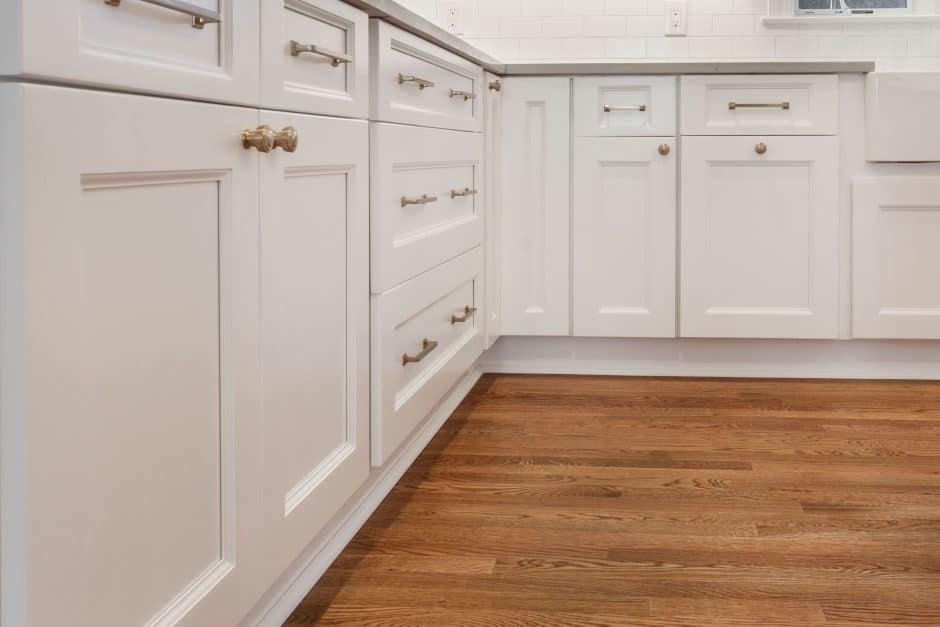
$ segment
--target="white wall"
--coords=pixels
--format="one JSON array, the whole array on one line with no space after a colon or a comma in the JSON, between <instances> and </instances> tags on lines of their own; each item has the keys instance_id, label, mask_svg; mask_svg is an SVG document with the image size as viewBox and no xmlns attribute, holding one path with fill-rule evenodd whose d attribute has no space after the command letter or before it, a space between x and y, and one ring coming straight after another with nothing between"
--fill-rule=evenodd
<instances>
[{"instance_id":1,"label":"white wall","mask_svg":"<svg viewBox=\"0 0 940 627\"><path fill-rule=\"evenodd\" d=\"M761 23L762 15L792 13L792 0L689 0L688 37L664 37L664 0L398 0L403 5L440 25L444 11L442 7L455 2L463 6L463 39L504 61L545 61L561 59L629 60L634 59L668 59L857 58L878 61L878 69L940 69L940 23L902 24L864 23L865 17L858 17L859 23L842 26L805 25L767 27ZM913 0L915 14L933 16L940 14L940 0Z\"/></svg>"}]
</instances>

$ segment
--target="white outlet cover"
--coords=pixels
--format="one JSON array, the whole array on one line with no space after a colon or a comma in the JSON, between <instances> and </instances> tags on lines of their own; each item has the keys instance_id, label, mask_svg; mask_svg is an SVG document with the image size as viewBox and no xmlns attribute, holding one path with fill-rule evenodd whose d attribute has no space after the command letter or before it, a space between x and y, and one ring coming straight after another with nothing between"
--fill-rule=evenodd
<instances>
[{"instance_id":1,"label":"white outlet cover","mask_svg":"<svg viewBox=\"0 0 940 627\"><path fill-rule=\"evenodd\" d=\"M684 0L666 0L665 4L664 21L664 34L667 36L685 36L687 31L688 3Z\"/></svg>"},{"instance_id":2,"label":"white outlet cover","mask_svg":"<svg viewBox=\"0 0 940 627\"><path fill-rule=\"evenodd\" d=\"M454 1L441 2L438 7L441 23L446 31L456 34L460 34L464 31L462 22L463 12L462 2Z\"/></svg>"}]
</instances>

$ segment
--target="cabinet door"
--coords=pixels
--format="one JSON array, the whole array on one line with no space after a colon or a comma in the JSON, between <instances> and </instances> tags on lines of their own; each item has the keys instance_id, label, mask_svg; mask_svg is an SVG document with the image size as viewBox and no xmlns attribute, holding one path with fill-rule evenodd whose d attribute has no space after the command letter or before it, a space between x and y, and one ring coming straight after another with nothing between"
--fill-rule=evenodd
<instances>
[{"instance_id":1,"label":"cabinet door","mask_svg":"<svg viewBox=\"0 0 940 627\"><path fill-rule=\"evenodd\" d=\"M940 177L922 178L900 177L856 181L853 186L853 336L863 338L940 339L940 244Z\"/></svg>"},{"instance_id":2,"label":"cabinet door","mask_svg":"<svg viewBox=\"0 0 940 627\"><path fill-rule=\"evenodd\" d=\"M71 626L136 625L236 625L268 584L257 576L263 537L257 535L260 486L257 371L257 153L242 148L239 131L257 125L257 110L35 85L0 86L3 110L23 109L22 204L4 210L16 214L22 258L20 291L4 305L20 307L26 329L17 343L22 357L20 411L2 414L3 434L17 434L16 455L3 455L4 505L22 516L22 524L4 528L17 553L3 556L3 580L17 581L20 594L4 597L4 617L28 615L29 625L61 625L64 606ZM11 493L15 476L24 481Z\"/></svg>"},{"instance_id":3,"label":"cabinet door","mask_svg":"<svg viewBox=\"0 0 940 627\"><path fill-rule=\"evenodd\" d=\"M368 118L368 18L365 13L338 0L269 0L261 3L261 105L268 107L348 117Z\"/></svg>"},{"instance_id":4,"label":"cabinet door","mask_svg":"<svg viewBox=\"0 0 940 627\"><path fill-rule=\"evenodd\" d=\"M503 105L502 133L504 154L501 185L502 209L502 283L501 287L502 331L503 335L569 335L569 250L570 78L507 78L502 81Z\"/></svg>"},{"instance_id":5,"label":"cabinet door","mask_svg":"<svg viewBox=\"0 0 940 627\"><path fill-rule=\"evenodd\" d=\"M502 163L502 82L497 76L487 73L483 76L486 87L484 94L484 187L485 237L484 242L485 258L483 323L485 348L492 346L501 334L500 274L501 260L501 198L499 193Z\"/></svg>"},{"instance_id":6,"label":"cabinet door","mask_svg":"<svg viewBox=\"0 0 940 627\"><path fill-rule=\"evenodd\" d=\"M239 0L188 0L177 8L170 8L145 0L7 0L21 7L22 31L22 55L20 72L25 75L94 85L227 102L257 105L259 69L258 3ZM199 28L194 28L193 12L214 17Z\"/></svg>"},{"instance_id":7,"label":"cabinet door","mask_svg":"<svg viewBox=\"0 0 940 627\"><path fill-rule=\"evenodd\" d=\"M262 411L264 463L264 531L268 545L268 558L275 576L282 572L357 489L367 476L369 465L368 421L369 347L368 306L368 122L262 111L261 121L278 130L291 125L298 134L299 144L293 154L277 149L261 157L261 236L260 243Z\"/></svg>"},{"instance_id":8,"label":"cabinet door","mask_svg":"<svg viewBox=\"0 0 940 627\"><path fill-rule=\"evenodd\" d=\"M834 137L682 137L681 216L681 335L687 337L836 338L838 329L838 140Z\"/></svg>"},{"instance_id":9,"label":"cabinet door","mask_svg":"<svg viewBox=\"0 0 940 627\"><path fill-rule=\"evenodd\" d=\"M676 217L676 164L674 138L577 138L574 145L573 236L573 328L575 336L642 337L674 337L676 333L675 283Z\"/></svg>"}]
</instances>

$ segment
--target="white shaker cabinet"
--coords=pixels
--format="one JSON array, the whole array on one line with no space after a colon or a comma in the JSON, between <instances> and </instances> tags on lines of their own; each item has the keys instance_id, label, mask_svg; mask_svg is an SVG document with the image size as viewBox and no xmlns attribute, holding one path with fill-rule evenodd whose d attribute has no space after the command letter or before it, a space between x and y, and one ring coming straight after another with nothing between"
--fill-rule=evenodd
<instances>
[{"instance_id":1,"label":"white shaker cabinet","mask_svg":"<svg viewBox=\"0 0 940 627\"><path fill-rule=\"evenodd\" d=\"M501 191L502 232L501 265L502 335L567 335L569 331L569 252L570 78L547 78L506 78L502 80L503 114L502 125L503 161Z\"/></svg>"},{"instance_id":2,"label":"white shaker cabinet","mask_svg":"<svg viewBox=\"0 0 940 627\"><path fill-rule=\"evenodd\" d=\"M285 570L365 480L369 472L368 156L368 122L261 111L259 119L277 130L292 126L299 140L294 153L276 149L260 157L261 418L264 466L264 536L272 579Z\"/></svg>"},{"instance_id":3,"label":"white shaker cabinet","mask_svg":"<svg viewBox=\"0 0 940 627\"><path fill-rule=\"evenodd\" d=\"M575 336L642 337L674 337L676 333L676 154L674 138L629 138L579 137L574 140L573 245L573 327Z\"/></svg>"},{"instance_id":4,"label":"white shaker cabinet","mask_svg":"<svg viewBox=\"0 0 940 627\"><path fill-rule=\"evenodd\" d=\"M681 336L688 337L803 338L836 338L838 329L838 239L838 138L834 137L682 137L681 208Z\"/></svg>"},{"instance_id":5,"label":"white shaker cabinet","mask_svg":"<svg viewBox=\"0 0 940 627\"><path fill-rule=\"evenodd\" d=\"M502 320L501 316L500 283L501 259L501 205L500 186L502 163L502 80L493 74L487 73L483 76L486 87L484 94L484 184L485 206L484 212L485 234L484 240L485 260L485 293L483 315L485 334L484 340L485 348L492 346L500 337Z\"/></svg>"},{"instance_id":6,"label":"white shaker cabinet","mask_svg":"<svg viewBox=\"0 0 940 627\"><path fill-rule=\"evenodd\" d=\"M258 110L36 85L0 84L0 107L5 114L0 216L2 239L2 391L3 625L60 625L65 606L69 624L78 627L113 625L235 625L269 583L259 578L264 536L259 534L260 463L257 380L258 276L258 153L243 149L239 133L258 124Z\"/></svg>"}]
</instances>

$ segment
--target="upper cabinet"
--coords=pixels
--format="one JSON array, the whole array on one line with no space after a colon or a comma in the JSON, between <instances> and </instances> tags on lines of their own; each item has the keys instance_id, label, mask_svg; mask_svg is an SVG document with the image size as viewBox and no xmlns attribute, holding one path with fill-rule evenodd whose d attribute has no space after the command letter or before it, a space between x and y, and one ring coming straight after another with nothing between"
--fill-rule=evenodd
<instances>
[{"instance_id":1,"label":"upper cabinet","mask_svg":"<svg viewBox=\"0 0 940 627\"><path fill-rule=\"evenodd\" d=\"M378 19L372 19L370 44L371 72L372 120L480 132L483 118L483 72L481 68L466 60L435 45Z\"/></svg>"},{"instance_id":2,"label":"upper cabinet","mask_svg":"<svg viewBox=\"0 0 940 627\"><path fill-rule=\"evenodd\" d=\"M837 134L838 130L838 75L727 75L721 76L682 76L681 134L686 135L817 135Z\"/></svg>"},{"instance_id":3,"label":"upper cabinet","mask_svg":"<svg viewBox=\"0 0 940 627\"><path fill-rule=\"evenodd\" d=\"M368 19L366 14L339 0L281 0L261 2L261 104L266 107L346 117L368 118L368 38Z\"/></svg>"},{"instance_id":4,"label":"upper cabinet","mask_svg":"<svg viewBox=\"0 0 940 627\"><path fill-rule=\"evenodd\" d=\"M676 95L677 79L673 76L615 76L611 77L575 77L574 82L574 131L576 136L673 136L676 132Z\"/></svg>"},{"instance_id":5,"label":"upper cabinet","mask_svg":"<svg viewBox=\"0 0 940 627\"><path fill-rule=\"evenodd\" d=\"M502 124L503 162L501 186L501 276L502 334L507 335L568 335L570 326L569 251L570 225L569 197L570 159L570 78L506 78L502 80L503 114Z\"/></svg>"},{"instance_id":6,"label":"upper cabinet","mask_svg":"<svg viewBox=\"0 0 940 627\"><path fill-rule=\"evenodd\" d=\"M0 34L12 53L0 62L0 73L191 98L245 104L257 104L259 89L259 3L234 0L189 0L185 2L156 2L152 0L9 0L0 13Z\"/></svg>"}]
</instances>

